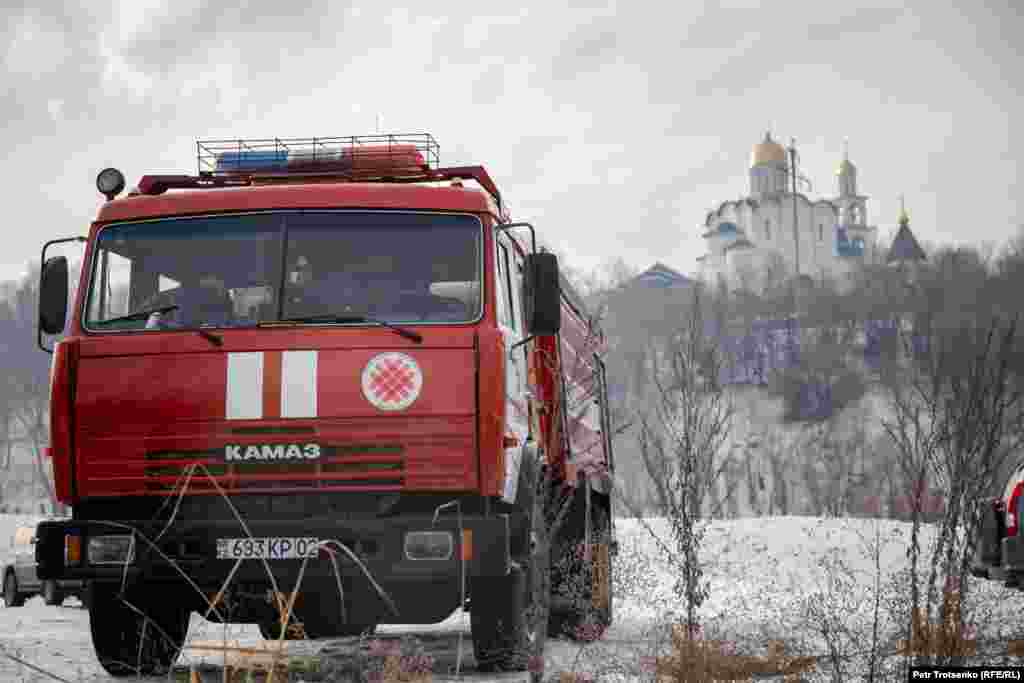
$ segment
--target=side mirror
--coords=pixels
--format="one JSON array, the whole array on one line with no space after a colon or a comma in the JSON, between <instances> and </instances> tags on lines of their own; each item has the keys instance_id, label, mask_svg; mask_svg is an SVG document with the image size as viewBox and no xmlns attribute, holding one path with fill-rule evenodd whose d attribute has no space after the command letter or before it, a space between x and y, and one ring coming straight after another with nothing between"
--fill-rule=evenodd
<instances>
[{"instance_id":1,"label":"side mirror","mask_svg":"<svg viewBox=\"0 0 1024 683\"><path fill-rule=\"evenodd\" d=\"M561 297L559 271L557 257L551 253L532 253L526 258L523 288L524 313L527 335L555 335L560 331L561 315Z\"/></svg>"},{"instance_id":2,"label":"side mirror","mask_svg":"<svg viewBox=\"0 0 1024 683\"><path fill-rule=\"evenodd\" d=\"M46 260L42 267L39 294L39 326L42 331L50 335L60 334L64 330L68 305L68 265L67 258L63 256L57 256Z\"/></svg>"}]
</instances>

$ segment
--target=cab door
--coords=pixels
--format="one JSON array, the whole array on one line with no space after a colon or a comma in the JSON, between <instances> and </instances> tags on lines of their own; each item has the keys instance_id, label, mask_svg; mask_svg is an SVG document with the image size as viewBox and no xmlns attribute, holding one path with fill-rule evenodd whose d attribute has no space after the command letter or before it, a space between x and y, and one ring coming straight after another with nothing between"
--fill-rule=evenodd
<instances>
[{"instance_id":1,"label":"cab door","mask_svg":"<svg viewBox=\"0 0 1024 683\"><path fill-rule=\"evenodd\" d=\"M521 297L522 261L510 240L499 234L496 244L496 271L498 306L498 325L504 340L506 367L506 436L513 437L505 451L506 476L502 498L507 502L515 502L522 449L530 433L525 345L514 347L525 336Z\"/></svg>"}]
</instances>

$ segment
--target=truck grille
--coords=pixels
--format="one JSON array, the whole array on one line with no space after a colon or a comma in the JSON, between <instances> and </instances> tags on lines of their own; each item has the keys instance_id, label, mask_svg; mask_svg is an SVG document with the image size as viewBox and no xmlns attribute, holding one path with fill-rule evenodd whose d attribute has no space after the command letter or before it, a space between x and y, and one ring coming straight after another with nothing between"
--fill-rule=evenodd
<instances>
[{"instance_id":1,"label":"truck grille","mask_svg":"<svg viewBox=\"0 0 1024 683\"><path fill-rule=\"evenodd\" d=\"M321 447L321 457L315 462L261 462L224 463L218 451L170 452L149 452L145 457L144 477L146 491L169 492L180 486L190 465L201 464L192 478L188 488L194 493L215 492L218 486L227 491L245 490L252 492L288 489L364 489L385 490L401 488L405 482L405 458L403 446L395 444L347 444Z\"/></svg>"}]
</instances>

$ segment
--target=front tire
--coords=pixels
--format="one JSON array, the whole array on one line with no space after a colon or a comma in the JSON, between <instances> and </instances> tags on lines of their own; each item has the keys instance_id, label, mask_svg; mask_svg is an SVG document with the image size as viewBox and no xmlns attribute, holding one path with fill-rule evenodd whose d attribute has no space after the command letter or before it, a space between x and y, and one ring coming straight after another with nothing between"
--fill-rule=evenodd
<instances>
[{"instance_id":1,"label":"front tire","mask_svg":"<svg viewBox=\"0 0 1024 683\"><path fill-rule=\"evenodd\" d=\"M172 595L165 595L162 600L151 597L157 590L148 594L136 593L127 596L127 601L143 614L137 612L124 602L116 587L93 583L90 587L89 606L90 630L95 651L102 667L111 675L117 677L162 674L169 670L184 643L188 628L190 613L181 600Z\"/></svg>"},{"instance_id":2,"label":"front tire","mask_svg":"<svg viewBox=\"0 0 1024 683\"><path fill-rule=\"evenodd\" d=\"M55 580L48 580L43 583L43 587L42 591L43 595L44 603L49 606L59 606L63 604L65 597L63 593L59 588Z\"/></svg>"},{"instance_id":3,"label":"front tire","mask_svg":"<svg viewBox=\"0 0 1024 683\"><path fill-rule=\"evenodd\" d=\"M545 496L538 491L538 477L535 462L524 460L517 499L529 507L529 533L526 553L505 577L480 577L472 580L470 603L471 628L475 659L479 670L485 672L530 670L536 680L542 675L544 650L547 634L546 627L550 605L549 546L544 509Z\"/></svg>"},{"instance_id":4,"label":"front tire","mask_svg":"<svg viewBox=\"0 0 1024 683\"><path fill-rule=\"evenodd\" d=\"M13 572L8 572L5 577L4 582L4 591L3 593L5 601L7 607L19 607L24 605L25 600L25 596L18 591L17 580Z\"/></svg>"}]
</instances>

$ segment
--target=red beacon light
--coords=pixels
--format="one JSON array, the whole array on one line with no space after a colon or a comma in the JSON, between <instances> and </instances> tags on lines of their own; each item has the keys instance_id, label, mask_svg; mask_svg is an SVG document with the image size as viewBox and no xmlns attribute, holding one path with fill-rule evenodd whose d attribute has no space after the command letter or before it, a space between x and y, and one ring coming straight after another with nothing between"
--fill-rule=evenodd
<instances>
[{"instance_id":1,"label":"red beacon light","mask_svg":"<svg viewBox=\"0 0 1024 683\"><path fill-rule=\"evenodd\" d=\"M397 145L373 145L362 147L356 147L349 150L349 158L352 168L352 172L354 176L365 175L373 176L388 175L399 177L404 176L418 176L431 169L429 165L421 152L416 146L408 144Z\"/></svg>"}]
</instances>

